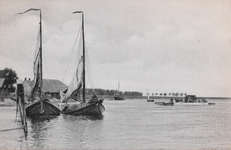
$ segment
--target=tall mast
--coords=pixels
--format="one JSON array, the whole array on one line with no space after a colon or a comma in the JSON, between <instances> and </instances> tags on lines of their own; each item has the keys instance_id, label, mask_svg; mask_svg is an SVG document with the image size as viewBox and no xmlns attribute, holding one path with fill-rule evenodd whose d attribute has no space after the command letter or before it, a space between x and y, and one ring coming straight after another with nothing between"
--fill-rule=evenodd
<instances>
[{"instance_id":1,"label":"tall mast","mask_svg":"<svg viewBox=\"0 0 231 150\"><path fill-rule=\"evenodd\" d=\"M86 102L86 100L85 96L86 98L85 93L85 46L84 31L84 16L83 11L76 11L74 12L73 13L73 14L77 13L81 13L82 15L82 32L83 46L83 93L82 94L83 98L83 102Z\"/></svg>"},{"instance_id":2,"label":"tall mast","mask_svg":"<svg viewBox=\"0 0 231 150\"><path fill-rule=\"evenodd\" d=\"M118 93L119 91L120 81L118 81Z\"/></svg>"},{"instance_id":3,"label":"tall mast","mask_svg":"<svg viewBox=\"0 0 231 150\"><path fill-rule=\"evenodd\" d=\"M83 102L86 102L85 95L85 45L84 30L84 15L82 11L82 30L83 44Z\"/></svg>"},{"instance_id":4,"label":"tall mast","mask_svg":"<svg viewBox=\"0 0 231 150\"><path fill-rule=\"evenodd\" d=\"M41 9L40 12L40 98L42 95L42 89L43 85L42 70L42 21L41 16L42 18L41 13Z\"/></svg>"}]
</instances>

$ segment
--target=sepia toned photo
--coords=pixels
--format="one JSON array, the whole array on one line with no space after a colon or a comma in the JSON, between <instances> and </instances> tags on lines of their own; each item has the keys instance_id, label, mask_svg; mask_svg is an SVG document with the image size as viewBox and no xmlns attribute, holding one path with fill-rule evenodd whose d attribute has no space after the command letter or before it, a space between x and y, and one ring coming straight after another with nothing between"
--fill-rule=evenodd
<instances>
[{"instance_id":1,"label":"sepia toned photo","mask_svg":"<svg viewBox=\"0 0 231 150\"><path fill-rule=\"evenodd\" d=\"M82 150L231 150L231 144L231 38L231 0L39 0L0 0L0 142L0 150L35 150L73 150L77 149Z\"/></svg>"}]
</instances>

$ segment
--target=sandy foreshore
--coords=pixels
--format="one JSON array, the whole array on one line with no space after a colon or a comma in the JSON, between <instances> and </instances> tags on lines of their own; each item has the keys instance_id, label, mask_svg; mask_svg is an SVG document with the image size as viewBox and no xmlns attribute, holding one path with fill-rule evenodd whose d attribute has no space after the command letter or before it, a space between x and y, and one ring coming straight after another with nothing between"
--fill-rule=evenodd
<instances>
[{"instance_id":1,"label":"sandy foreshore","mask_svg":"<svg viewBox=\"0 0 231 150\"><path fill-rule=\"evenodd\" d=\"M0 113L1 111L0 120L0 142L1 140L0 146L0 150L17 149L21 149L21 144L24 139L25 141L25 136L23 128L22 130L22 125L20 121L20 117L19 114L16 121L16 101L9 99L4 99L4 102L0 102Z\"/></svg>"},{"instance_id":2,"label":"sandy foreshore","mask_svg":"<svg viewBox=\"0 0 231 150\"><path fill-rule=\"evenodd\" d=\"M16 106L16 101L8 98L4 99L3 103L1 100L0 105L1 106Z\"/></svg>"}]
</instances>

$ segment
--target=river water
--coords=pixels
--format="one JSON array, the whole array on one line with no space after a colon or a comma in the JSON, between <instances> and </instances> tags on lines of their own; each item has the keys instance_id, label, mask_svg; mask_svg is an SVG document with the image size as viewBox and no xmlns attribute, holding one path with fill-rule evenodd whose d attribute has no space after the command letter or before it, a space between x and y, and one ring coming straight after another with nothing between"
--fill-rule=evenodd
<instances>
[{"instance_id":1,"label":"river water","mask_svg":"<svg viewBox=\"0 0 231 150\"><path fill-rule=\"evenodd\" d=\"M176 150L203 150L212 149L216 150L227 149L231 149L231 100L209 100L209 102L217 103L216 105L206 106L162 106L156 105L152 102L146 102L146 100L140 100L129 100L121 101L105 100L104 103L106 110L102 118L92 118L81 116L61 115L57 117L48 119L40 119L28 120L28 135L26 140L23 131L19 129L0 133L0 149L81 149L110 149L114 150L147 149ZM15 116L15 107L0 107L1 116L0 129L4 129L16 127L20 127L20 122L14 122ZM158 101L165 101L163 100L155 100Z\"/></svg>"}]
</instances>

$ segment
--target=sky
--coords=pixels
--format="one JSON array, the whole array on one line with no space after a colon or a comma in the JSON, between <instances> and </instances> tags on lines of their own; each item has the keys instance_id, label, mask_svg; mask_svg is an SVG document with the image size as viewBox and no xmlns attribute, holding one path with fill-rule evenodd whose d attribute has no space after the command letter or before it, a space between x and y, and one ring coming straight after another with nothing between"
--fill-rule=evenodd
<instances>
[{"instance_id":1,"label":"sky","mask_svg":"<svg viewBox=\"0 0 231 150\"><path fill-rule=\"evenodd\" d=\"M137 91L146 94L147 90L151 93L181 93L194 94L198 96L212 96L231 97L231 9L231 0L64 0L0 0L0 70L6 67L14 69L20 79L29 78L33 79L33 64L37 39L39 28L39 12L33 11L28 12L22 15L16 15L31 8L41 9L42 13L42 33L43 55L43 77L47 79L57 79L69 85L75 69L76 55L76 48L75 43L81 24L81 15L71 13L78 10L84 11L85 40L86 44L87 62L87 87L91 88L118 89L118 83L120 83L119 91Z\"/></svg>"}]
</instances>

